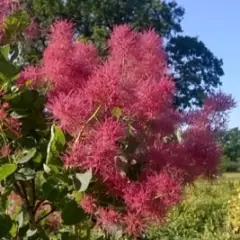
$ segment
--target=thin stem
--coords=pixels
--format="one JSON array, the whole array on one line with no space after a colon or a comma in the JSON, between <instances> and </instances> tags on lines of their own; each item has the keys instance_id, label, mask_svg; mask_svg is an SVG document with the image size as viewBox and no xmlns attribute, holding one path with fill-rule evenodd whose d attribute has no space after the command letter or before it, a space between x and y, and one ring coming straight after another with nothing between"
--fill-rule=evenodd
<instances>
[{"instance_id":1,"label":"thin stem","mask_svg":"<svg viewBox=\"0 0 240 240\"><path fill-rule=\"evenodd\" d=\"M74 143L74 147L76 145L81 137L84 130L87 125L95 118L96 118L96 116L98 113L101 107L101 105L99 105L95 112L91 115L91 116L85 123L82 127Z\"/></svg>"},{"instance_id":2,"label":"thin stem","mask_svg":"<svg viewBox=\"0 0 240 240\"><path fill-rule=\"evenodd\" d=\"M18 194L20 195L23 200L24 198L24 196L21 190L21 189L15 181L14 186L17 193Z\"/></svg>"},{"instance_id":3,"label":"thin stem","mask_svg":"<svg viewBox=\"0 0 240 240\"><path fill-rule=\"evenodd\" d=\"M39 200L35 206L33 211L35 212L33 213L36 213L38 209L42 204L44 201L45 200Z\"/></svg>"},{"instance_id":4,"label":"thin stem","mask_svg":"<svg viewBox=\"0 0 240 240\"><path fill-rule=\"evenodd\" d=\"M74 228L76 240L80 240L80 232L81 234L80 226L78 225L74 225Z\"/></svg>"},{"instance_id":5,"label":"thin stem","mask_svg":"<svg viewBox=\"0 0 240 240\"><path fill-rule=\"evenodd\" d=\"M31 206L30 202L29 201L26 189L24 183L21 181L19 181L19 185L20 184L24 199L26 203L27 208L30 208Z\"/></svg>"},{"instance_id":6,"label":"thin stem","mask_svg":"<svg viewBox=\"0 0 240 240\"><path fill-rule=\"evenodd\" d=\"M35 179L31 180L32 196L32 206L35 206L36 197L35 184L35 180L33 180Z\"/></svg>"},{"instance_id":7,"label":"thin stem","mask_svg":"<svg viewBox=\"0 0 240 240\"><path fill-rule=\"evenodd\" d=\"M32 229L34 229L36 226L35 220L35 216L33 207L30 202L28 198L28 196L24 183L21 181L19 181L22 191L23 195L24 199L23 197L26 206L27 212L29 216L29 222Z\"/></svg>"},{"instance_id":8,"label":"thin stem","mask_svg":"<svg viewBox=\"0 0 240 240\"><path fill-rule=\"evenodd\" d=\"M50 211L46 214L39 218L36 222L36 224L37 224L42 221L42 220L46 218L50 215L56 210L54 209L56 208L52 207L51 211Z\"/></svg>"}]
</instances>

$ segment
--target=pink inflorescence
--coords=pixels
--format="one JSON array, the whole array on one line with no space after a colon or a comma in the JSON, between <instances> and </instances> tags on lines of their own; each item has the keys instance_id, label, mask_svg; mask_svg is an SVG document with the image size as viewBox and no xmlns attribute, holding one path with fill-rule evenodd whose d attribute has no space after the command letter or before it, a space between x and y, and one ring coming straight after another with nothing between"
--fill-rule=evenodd
<instances>
[{"instance_id":1,"label":"pink inflorescence","mask_svg":"<svg viewBox=\"0 0 240 240\"><path fill-rule=\"evenodd\" d=\"M98 225L102 227L107 231L118 228L124 229L132 235L138 235L154 221L162 221L167 210L180 201L184 185L202 175L211 176L215 175L220 155L220 149L216 142L215 135L216 128L221 127L225 119L222 113L234 105L231 98L222 94L215 95L207 99L202 109L186 113L178 113L173 106L173 99L175 92L175 86L167 70L167 63L162 40L154 31L148 31L141 33L134 31L127 25L115 27L108 42L109 48L109 54L107 59L103 61L97 54L97 50L92 44L74 41L74 28L72 23L67 21L58 21L51 27L51 35L48 46L44 52L41 64L35 67L27 67L23 72L20 79L21 84L32 79L32 88L40 85L48 87L48 102L47 107L63 129L75 139L70 143L67 152L64 156L64 165L84 171L91 168L96 179L100 185L94 189L90 195L85 197L80 204L87 213L95 215ZM175 135L176 129L182 129L181 140ZM102 205L103 196L107 199L109 204Z\"/></svg>"}]
</instances>

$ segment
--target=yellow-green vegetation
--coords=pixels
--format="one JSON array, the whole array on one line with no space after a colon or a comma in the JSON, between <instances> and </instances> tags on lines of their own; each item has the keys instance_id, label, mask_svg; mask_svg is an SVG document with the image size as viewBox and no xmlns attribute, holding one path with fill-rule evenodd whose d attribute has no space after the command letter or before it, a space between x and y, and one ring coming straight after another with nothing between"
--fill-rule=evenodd
<instances>
[{"instance_id":1,"label":"yellow-green vegetation","mask_svg":"<svg viewBox=\"0 0 240 240\"><path fill-rule=\"evenodd\" d=\"M225 180L236 180L240 182L240 173L238 172L227 172L226 174L225 172L222 179Z\"/></svg>"},{"instance_id":2,"label":"yellow-green vegetation","mask_svg":"<svg viewBox=\"0 0 240 240\"><path fill-rule=\"evenodd\" d=\"M236 233L240 234L240 187L239 185L234 194L229 201L228 206L228 222L229 226L235 234Z\"/></svg>"},{"instance_id":3,"label":"yellow-green vegetation","mask_svg":"<svg viewBox=\"0 0 240 240\"><path fill-rule=\"evenodd\" d=\"M157 226L151 229L148 234L148 239L154 240L158 239L165 240L240 240L240 233L239 235L240 224L240 174L227 174L213 182L210 182L202 180L198 180L194 185L189 186L186 190L186 197L183 202L169 213L167 222L162 226Z\"/></svg>"}]
</instances>

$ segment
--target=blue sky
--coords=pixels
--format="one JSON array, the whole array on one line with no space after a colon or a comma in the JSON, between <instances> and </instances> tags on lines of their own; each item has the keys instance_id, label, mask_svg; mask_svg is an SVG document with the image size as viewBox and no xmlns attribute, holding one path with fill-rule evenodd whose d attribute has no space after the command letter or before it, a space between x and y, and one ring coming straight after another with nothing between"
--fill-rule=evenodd
<instances>
[{"instance_id":1,"label":"blue sky","mask_svg":"<svg viewBox=\"0 0 240 240\"><path fill-rule=\"evenodd\" d=\"M222 90L233 95L236 101L239 102L238 106L231 112L229 122L229 127L240 127L240 13L239 15L240 7L240 0L231 0L227 1L221 0L177 0L178 3L185 8L185 15L182 24L185 35L198 36L216 56L223 59L224 65L223 67L225 74L221 79L223 83Z\"/></svg>"}]
</instances>

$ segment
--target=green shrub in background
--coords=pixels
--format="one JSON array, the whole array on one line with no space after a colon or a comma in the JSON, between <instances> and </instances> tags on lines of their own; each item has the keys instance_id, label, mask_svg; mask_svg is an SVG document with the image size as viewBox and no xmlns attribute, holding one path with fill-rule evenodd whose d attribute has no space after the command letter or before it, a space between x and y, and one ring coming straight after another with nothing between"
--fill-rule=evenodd
<instances>
[{"instance_id":1,"label":"green shrub in background","mask_svg":"<svg viewBox=\"0 0 240 240\"><path fill-rule=\"evenodd\" d=\"M229 157L225 155L223 155L221 161L220 167L223 172L240 172L240 160L238 159L235 161L231 161Z\"/></svg>"},{"instance_id":2,"label":"green shrub in background","mask_svg":"<svg viewBox=\"0 0 240 240\"><path fill-rule=\"evenodd\" d=\"M213 183L209 183L205 181L199 181L193 186L189 186L187 190L187 198L182 204L169 213L168 222L162 227L157 226L151 229L148 234L148 239L155 240L155 239L168 240L227 240L240 239L240 236L231 231L228 221L228 202L235 190L240 184L238 181L230 181L223 179ZM239 205L234 209L238 209L240 205ZM238 214L238 219L240 219L240 214Z\"/></svg>"}]
</instances>

